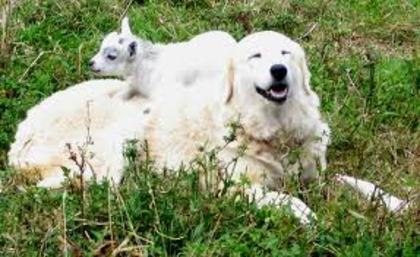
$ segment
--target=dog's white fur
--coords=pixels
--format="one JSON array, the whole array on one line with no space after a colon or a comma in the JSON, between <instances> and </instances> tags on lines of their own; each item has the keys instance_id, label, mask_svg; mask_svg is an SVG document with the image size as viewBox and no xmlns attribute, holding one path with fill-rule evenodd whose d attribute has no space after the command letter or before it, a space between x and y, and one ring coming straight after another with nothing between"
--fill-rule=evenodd
<instances>
[{"instance_id":1,"label":"dog's white fur","mask_svg":"<svg viewBox=\"0 0 420 257\"><path fill-rule=\"evenodd\" d=\"M122 21L121 32L112 32L107 35L102 42L99 52L90 61L91 69L101 75L116 76L121 77L129 82L130 87L124 96L126 99L135 93L140 93L146 96L151 96L155 86L160 85L169 86L173 84L187 86L191 84L198 78L215 76L221 72L223 65L227 60L236 43L235 39L227 33L222 31L211 31L200 34L185 42L169 44L154 44L138 37L133 34L130 28L128 19L126 16Z\"/></svg>"},{"instance_id":2,"label":"dog's white fur","mask_svg":"<svg viewBox=\"0 0 420 257\"><path fill-rule=\"evenodd\" d=\"M334 176L334 180L341 184L350 186L352 188L356 191L360 193L366 200L376 201L383 206L388 210L395 213L402 212L410 208L414 204L408 200L403 200L382 190L381 188L374 184L365 180L345 175L337 174Z\"/></svg>"},{"instance_id":3,"label":"dog's white fur","mask_svg":"<svg viewBox=\"0 0 420 257\"><path fill-rule=\"evenodd\" d=\"M153 117L146 130L146 135L152 155L159 165L175 169L182 164L189 164L199 152L200 147L205 146L210 149L225 145L224 137L230 133L226 125L232 121L238 121L241 128L235 141L229 144L218 153L218 159L223 166L233 162L226 172L232 175L232 179L238 182L243 175L250 180L251 186L245 191L250 199L255 197L262 205L271 203L276 205L291 204L292 208L305 224L313 213L299 199L277 192L279 179L287 172L281 163L286 163L287 153L277 153L273 145L280 143L287 145L292 142L302 146L302 151L300 163L306 177L313 177L316 173L318 161L322 170L327 166L325 157L329 136L329 127L321 118L318 98L309 85L309 74L306 64L304 52L300 46L282 34L271 32L261 32L250 35L239 42L236 53L227 67L227 72L221 79L201 80L199 86L168 92L161 92L153 106L154 110ZM269 68L276 64L283 64L289 72L283 82L289 85L288 99L282 104L271 102L256 92L256 86L268 90L273 82ZM248 147L244 155L240 155L240 147L244 142ZM259 54L261 58L254 58L255 54ZM273 191L264 192L267 188Z\"/></svg>"},{"instance_id":4,"label":"dog's white fur","mask_svg":"<svg viewBox=\"0 0 420 257\"><path fill-rule=\"evenodd\" d=\"M126 139L141 137L140 132L148 115L143 115L143 109L147 109L146 99L136 98L129 101L124 101L118 96L121 89L128 86L124 81L110 80L95 80L84 82L53 94L28 111L26 119L19 124L14 142L8 154L8 158L10 166L25 173L29 176L38 175L41 179L38 185L43 187L54 188L60 187L65 178L62 167L68 168L71 172L70 177L77 175L80 170L74 161L70 160L71 152L75 154L80 165L82 154L85 158L84 175L85 180L94 177L99 180L107 179L119 183L122 176L123 162L123 144Z\"/></svg>"}]
</instances>

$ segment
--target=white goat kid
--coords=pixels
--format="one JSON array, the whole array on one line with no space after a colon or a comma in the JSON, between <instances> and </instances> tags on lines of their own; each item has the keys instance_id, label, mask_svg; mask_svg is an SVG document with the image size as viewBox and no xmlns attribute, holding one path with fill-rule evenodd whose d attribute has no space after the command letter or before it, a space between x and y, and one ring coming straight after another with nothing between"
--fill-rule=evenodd
<instances>
[{"instance_id":1,"label":"white goat kid","mask_svg":"<svg viewBox=\"0 0 420 257\"><path fill-rule=\"evenodd\" d=\"M165 45L163 44L154 44L148 41L135 36L131 31L127 16L122 21L121 32L111 32L104 39L101 45L100 50L89 62L92 71L105 76L117 76L127 80L130 86L129 90L122 96L126 99L130 98L133 94L138 93L148 97L152 95L155 85L178 84L186 86L190 85L197 79L203 77L211 77L223 72L226 63L233 48L236 44L236 40L226 32L218 31L210 31L196 36L187 42L177 43Z\"/></svg>"}]
</instances>

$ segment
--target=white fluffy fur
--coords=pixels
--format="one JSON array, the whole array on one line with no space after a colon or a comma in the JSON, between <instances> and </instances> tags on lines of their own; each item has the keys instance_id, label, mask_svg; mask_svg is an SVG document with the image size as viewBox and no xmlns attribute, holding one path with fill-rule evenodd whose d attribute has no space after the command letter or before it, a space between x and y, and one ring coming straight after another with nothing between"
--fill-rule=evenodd
<instances>
[{"instance_id":1,"label":"white fluffy fur","mask_svg":"<svg viewBox=\"0 0 420 257\"><path fill-rule=\"evenodd\" d=\"M153 117L146 130L146 135L152 155L159 165L177 169L183 163L188 165L199 152L201 145L210 148L219 147L225 144L224 137L229 134L226 124L237 119L241 127L236 141L230 144L218 154L218 159L224 166L239 157L235 165L231 165L227 172L232 174L232 178L238 182L243 175L251 181L251 188L246 191L250 198L256 198L262 205L271 203L276 205L291 204L293 210L303 223L307 223L312 213L299 199L283 195L278 192L278 180L288 171L281 165L287 158L287 153L277 153L273 144L281 143L288 145L291 141L303 147L300 163L306 177L315 176L318 161L322 170L327 166L325 157L329 136L329 127L320 117L318 96L311 90L309 83L309 73L306 65L304 52L298 44L281 34L273 32L261 32L250 35L239 42L236 53L226 68L227 72L223 77L200 81L200 86L167 92L161 92L153 106ZM285 81L289 86L288 99L282 104L271 102L256 92L255 85L268 90L273 82L270 73L270 67L276 64L284 64L288 70ZM248 147L244 155L239 154L239 145L246 143ZM252 58L257 52L262 58ZM263 194L266 188L273 190ZM289 54L282 54L285 50Z\"/></svg>"},{"instance_id":2,"label":"white fluffy fur","mask_svg":"<svg viewBox=\"0 0 420 257\"><path fill-rule=\"evenodd\" d=\"M144 99L140 98L133 99L129 102L123 101L120 97L116 97L121 89L128 85L124 82L117 80L93 80L78 84L62 91L57 92L29 110L26 119L19 124L15 139L8 154L9 164L13 167L29 175L39 175L41 179L38 185L50 188L60 187L64 179L62 167L69 168L72 177L79 172L79 168L70 158L70 153L67 145L70 144L72 150L76 155L80 163L82 151L85 151L86 162L84 178L88 179L94 176L99 180L108 179L118 183L122 177L123 159L123 144L126 139L140 137L141 130L148 115L143 115L142 109L147 108Z\"/></svg>"},{"instance_id":3,"label":"white fluffy fur","mask_svg":"<svg viewBox=\"0 0 420 257\"><path fill-rule=\"evenodd\" d=\"M357 178L351 176L336 174L334 178L339 183L349 186L361 194L365 199L373 201L377 201L391 212L398 212L406 210L412 205L412 202L405 200L400 199L388 193L384 192L381 188L374 184L370 182Z\"/></svg>"},{"instance_id":4,"label":"white fluffy fur","mask_svg":"<svg viewBox=\"0 0 420 257\"><path fill-rule=\"evenodd\" d=\"M185 42L164 45L151 43L135 36L131 31L127 17L122 20L121 33L113 32L109 33L104 39L101 45L100 50L92 59L90 63L92 70L102 75L106 75L119 76L128 80L130 87L124 96L127 98L134 93L140 93L146 96L151 96L156 85L160 85L169 86L173 84L187 86L192 84L198 78L215 76L221 72L236 43L235 39L226 32L218 31L211 31L200 34ZM109 58L116 58L112 60Z\"/></svg>"}]
</instances>

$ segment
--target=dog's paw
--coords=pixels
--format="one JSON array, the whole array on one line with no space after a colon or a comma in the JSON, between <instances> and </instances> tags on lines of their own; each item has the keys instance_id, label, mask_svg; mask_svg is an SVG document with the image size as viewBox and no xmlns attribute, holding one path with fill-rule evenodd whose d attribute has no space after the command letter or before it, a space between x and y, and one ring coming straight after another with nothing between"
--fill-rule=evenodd
<instances>
[{"instance_id":1,"label":"dog's paw","mask_svg":"<svg viewBox=\"0 0 420 257\"><path fill-rule=\"evenodd\" d=\"M281 206L288 206L295 217L299 220L301 224L305 225L309 225L318 219L315 214L304 202L297 198L292 196L276 192L267 192L261 197L255 199L257 206L260 208L267 205L272 205L280 207Z\"/></svg>"}]
</instances>

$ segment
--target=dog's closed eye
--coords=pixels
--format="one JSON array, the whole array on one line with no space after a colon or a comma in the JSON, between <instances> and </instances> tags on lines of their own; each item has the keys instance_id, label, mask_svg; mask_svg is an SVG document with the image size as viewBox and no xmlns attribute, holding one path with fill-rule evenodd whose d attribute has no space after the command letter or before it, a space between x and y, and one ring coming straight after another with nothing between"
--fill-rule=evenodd
<instances>
[{"instance_id":1,"label":"dog's closed eye","mask_svg":"<svg viewBox=\"0 0 420 257\"><path fill-rule=\"evenodd\" d=\"M282 55L286 55L291 54L289 51L283 50L281 52Z\"/></svg>"},{"instance_id":2,"label":"dog's closed eye","mask_svg":"<svg viewBox=\"0 0 420 257\"><path fill-rule=\"evenodd\" d=\"M257 53L255 54L254 54L249 57L248 56L248 60L256 58L261 58L262 57L261 53Z\"/></svg>"}]
</instances>

